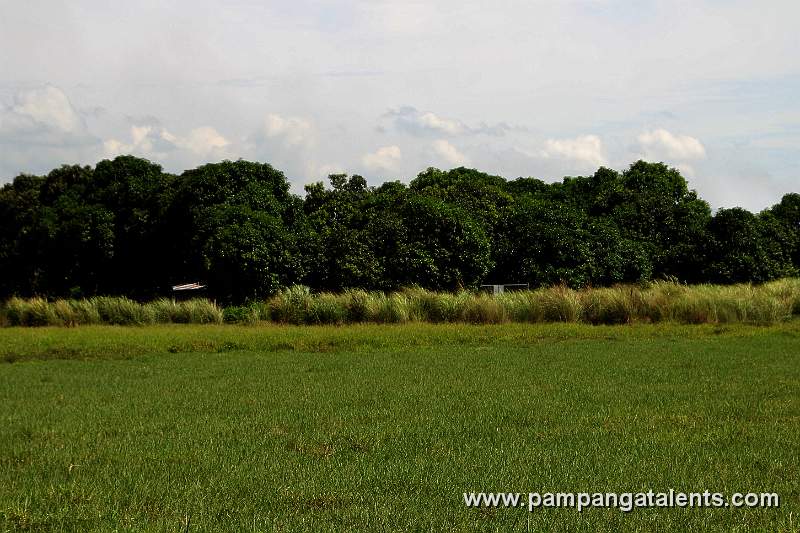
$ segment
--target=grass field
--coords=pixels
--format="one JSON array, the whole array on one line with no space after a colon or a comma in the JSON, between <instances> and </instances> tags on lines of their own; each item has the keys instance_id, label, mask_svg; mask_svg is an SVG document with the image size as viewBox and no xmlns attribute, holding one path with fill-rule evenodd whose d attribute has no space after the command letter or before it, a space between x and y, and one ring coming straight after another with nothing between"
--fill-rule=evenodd
<instances>
[{"instance_id":1,"label":"grass field","mask_svg":"<svg viewBox=\"0 0 800 533\"><path fill-rule=\"evenodd\" d=\"M571 324L529 325L360 325L332 327L173 325L140 327L0 328L0 531L761 531L800 531L800 322L795 320L774 326L656 325L594 326ZM778 492L782 501L779 509L589 509L579 513L574 509L466 508L463 492L664 491L671 489L688 492Z\"/></svg>"}]
</instances>

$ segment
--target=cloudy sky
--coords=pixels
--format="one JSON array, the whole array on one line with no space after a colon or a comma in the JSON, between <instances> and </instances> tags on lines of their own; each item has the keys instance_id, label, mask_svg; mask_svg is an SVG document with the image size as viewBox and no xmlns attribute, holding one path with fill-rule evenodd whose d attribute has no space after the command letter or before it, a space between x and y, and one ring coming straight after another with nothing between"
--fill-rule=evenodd
<instances>
[{"instance_id":1,"label":"cloudy sky","mask_svg":"<svg viewBox=\"0 0 800 533\"><path fill-rule=\"evenodd\" d=\"M408 179L429 166L444 168L465 165L507 177L532 176L548 180L593 172L600 164L621 170L638 158L669 163L682 171L692 186L715 207L740 205L756 211L774 203L785 193L800 189L800 3L795 0L703 0L679 1L632 0L418 1L410 0L174 1L0 1L0 183L22 172L43 173L63 163L89 164L126 152L158 162L173 172L211 161L242 158L269 162L286 172L296 190L333 172L361 173L374 185L388 179Z\"/></svg>"}]
</instances>

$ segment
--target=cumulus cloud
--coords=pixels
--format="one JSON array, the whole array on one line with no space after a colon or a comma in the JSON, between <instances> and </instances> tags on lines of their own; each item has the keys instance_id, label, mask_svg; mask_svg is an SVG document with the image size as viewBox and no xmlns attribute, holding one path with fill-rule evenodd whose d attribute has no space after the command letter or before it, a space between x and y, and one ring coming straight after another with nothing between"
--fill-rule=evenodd
<instances>
[{"instance_id":1,"label":"cumulus cloud","mask_svg":"<svg viewBox=\"0 0 800 533\"><path fill-rule=\"evenodd\" d=\"M212 127L207 126L191 129L186 136L178 136L161 127L153 125L133 125L130 129L130 141L126 142L115 139L107 139L103 144L107 156L111 157L122 154L131 154L158 160L164 160L178 151L185 151L200 157L202 162L208 159L222 158L227 156L226 149L231 143Z\"/></svg>"},{"instance_id":2,"label":"cumulus cloud","mask_svg":"<svg viewBox=\"0 0 800 533\"><path fill-rule=\"evenodd\" d=\"M89 134L84 120L62 90L52 86L38 88L19 92L14 96L12 105L6 106L0 105L0 142L13 143L23 143L31 145L70 146L97 142Z\"/></svg>"},{"instance_id":3,"label":"cumulus cloud","mask_svg":"<svg viewBox=\"0 0 800 533\"><path fill-rule=\"evenodd\" d=\"M392 126L398 130L414 135L442 134L453 135L463 134L467 129L466 125L459 120L444 118L432 112L422 112L411 106L403 106L398 109L387 112L384 117L390 119Z\"/></svg>"},{"instance_id":4,"label":"cumulus cloud","mask_svg":"<svg viewBox=\"0 0 800 533\"><path fill-rule=\"evenodd\" d=\"M417 113L415 117L409 121L411 126L411 124L416 125L424 129L436 132L446 133L452 135L457 135L462 133L466 130L466 126L462 122L455 120L443 118L432 112L426 112L424 113Z\"/></svg>"},{"instance_id":5,"label":"cumulus cloud","mask_svg":"<svg viewBox=\"0 0 800 533\"><path fill-rule=\"evenodd\" d=\"M498 174L558 177L586 171L606 159L619 169L640 157L695 168L698 175L728 176L727 160L758 161L766 172L735 183L743 202L748 202L769 184L792 190L797 184L799 93L796 20L800 17L800 2L778 0L765 10L758 2L685 1L678 10L669 2L549 1L501 2L501 9L489 9L478 0L429 2L396 0L331 2L214 2L128 3L124 18L105 1L49 2L3 2L0 37L0 180L20 171L43 172L62 163L92 163L107 150L118 151L129 146L166 154L162 164L172 172L215 159L218 153L270 162L299 182L331 162L362 171L361 157L380 146L402 145L401 172L425 168L436 155L431 143L442 138L459 148L469 146L470 164ZM602 137L602 149L580 149L574 136L588 132ZM164 135L160 125L125 117L154 115L184 146ZM67 92L43 87L14 96L21 87L36 87L42 80ZM700 135L702 149L673 132ZM214 127L229 144L223 148L214 133L196 127ZM374 141L376 116L386 135ZM131 126L153 128L134 135ZM250 53L280 49L283 53ZM176 12L185 23L176 26Z\"/></svg>"},{"instance_id":6,"label":"cumulus cloud","mask_svg":"<svg viewBox=\"0 0 800 533\"><path fill-rule=\"evenodd\" d=\"M432 146L435 154L448 165L453 167L464 166L469 163L469 159L453 145L445 139L438 139L433 142Z\"/></svg>"},{"instance_id":7,"label":"cumulus cloud","mask_svg":"<svg viewBox=\"0 0 800 533\"><path fill-rule=\"evenodd\" d=\"M396 171L402 158L402 154L400 148L395 145L380 148L374 152L366 154L361 159L362 164L370 171Z\"/></svg>"},{"instance_id":8,"label":"cumulus cloud","mask_svg":"<svg viewBox=\"0 0 800 533\"><path fill-rule=\"evenodd\" d=\"M303 117L283 115L275 113L266 113L256 129L239 144L235 143L228 150L236 153L236 157L268 162L285 173L294 184L298 192L301 184L319 179L324 171L323 167L330 164L329 160L321 163L318 156L318 141L319 133L316 124L310 119Z\"/></svg>"},{"instance_id":9,"label":"cumulus cloud","mask_svg":"<svg viewBox=\"0 0 800 533\"><path fill-rule=\"evenodd\" d=\"M112 157L122 154L130 154L161 159L169 152L175 148L175 142L176 138L163 129L147 125L132 125L129 132L130 141L126 142L115 138L105 140L103 144L107 156Z\"/></svg>"},{"instance_id":10,"label":"cumulus cloud","mask_svg":"<svg viewBox=\"0 0 800 533\"><path fill-rule=\"evenodd\" d=\"M469 146L470 165L487 172L511 178L520 176L535 177L546 181L559 180L565 176L583 175L596 171L598 167L612 165L610 161L617 162L613 157L608 157L605 140L598 135L588 134L574 137L558 138L537 138L532 135L515 139L510 142L488 143L479 143Z\"/></svg>"},{"instance_id":11,"label":"cumulus cloud","mask_svg":"<svg viewBox=\"0 0 800 533\"><path fill-rule=\"evenodd\" d=\"M518 129L503 123L493 125L481 124L474 126L470 126L458 119L443 117L431 111L421 111L412 106L404 106L391 110L384 114L384 118L389 120L393 128L399 131L416 136L437 135L455 136L464 135L475 135L479 134L501 136L513 129Z\"/></svg>"},{"instance_id":12,"label":"cumulus cloud","mask_svg":"<svg viewBox=\"0 0 800 533\"><path fill-rule=\"evenodd\" d=\"M268 114L264 120L263 129L263 134L270 139L280 139L286 144L290 146L298 146L306 143L313 142L313 138L314 128L310 121L302 118L292 117L286 117L276 114Z\"/></svg>"},{"instance_id":13,"label":"cumulus cloud","mask_svg":"<svg viewBox=\"0 0 800 533\"><path fill-rule=\"evenodd\" d=\"M664 129L657 129L640 134L637 139L640 148L647 159L671 160L681 161L701 159L705 158L706 154L705 146L696 138L685 135L676 135Z\"/></svg>"},{"instance_id":14,"label":"cumulus cloud","mask_svg":"<svg viewBox=\"0 0 800 533\"><path fill-rule=\"evenodd\" d=\"M62 91L52 86L21 93L17 96L15 104L11 111L19 115L30 118L34 122L65 132L75 132L83 129L84 125L83 121Z\"/></svg>"},{"instance_id":15,"label":"cumulus cloud","mask_svg":"<svg viewBox=\"0 0 800 533\"><path fill-rule=\"evenodd\" d=\"M595 167L606 165L607 161L602 141L597 135L583 135L572 139L547 139L541 152L542 157L571 160L589 167Z\"/></svg>"},{"instance_id":16,"label":"cumulus cloud","mask_svg":"<svg viewBox=\"0 0 800 533\"><path fill-rule=\"evenodd\" d=\"M100 139L90 134L83 116L73 105L62 90L52 85L16 92L9 104L0 104L0 180L4 180L20 172L45 172L62 164L78 163L83 164L89 163L103 152Z\"/></svg>"},{"instance_id":17,"label":"cumulus cloud","mask_svg":"<svg viewBox=\"0 0 800 533\"><path fill-rule=\"evenodd\" d=\"M206 157L211 157L224 154L225 149L232 144L214 128L209 126L204 126L190 130L189 134L182 138L175 138L174 141L177 146L187 149L199 155Z\"/></svg>"}]
</instances>

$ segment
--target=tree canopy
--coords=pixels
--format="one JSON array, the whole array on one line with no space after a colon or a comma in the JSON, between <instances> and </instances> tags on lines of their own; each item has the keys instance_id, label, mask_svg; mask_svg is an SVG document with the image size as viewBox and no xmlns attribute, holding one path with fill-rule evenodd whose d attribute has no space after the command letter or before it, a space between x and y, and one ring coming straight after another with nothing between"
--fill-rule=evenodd
<instances>
[{"instance_id":1,"label":"tree canopy","mask_svg":"<svg viewBox=\"0 0 800 533\"><path fill-rule=\"evenodd\" d=\"M800 194L788 193L776 205L758 214L740 208L713 210L688 185L678 171L663 164L638 161L622 172L600 167L592 176L568 177L552 184L530 177L509 180L464 167L450 170L428 169L407 182L388 182L372 187L359 175L331 174L328 185L320 182L307 185L303 197L291 193L288 177L268 164L238 160L209 164L172 176L157 164L131 156L122 156L90 166L63 166L44 176L20 175L0 189L0 297L40 295L54 297L108 294L144 299L169 294L171 285L191 281L207 282L210 296L226 302L240 302L264 297L292 284L305 284L316 290L339 291L349 288L389 290L412 285L441 290L472 289L483 283L565 284L576 287L669 278L689 282L759 282L796 274L800 268Z\"/></svg>"}]
</instances>

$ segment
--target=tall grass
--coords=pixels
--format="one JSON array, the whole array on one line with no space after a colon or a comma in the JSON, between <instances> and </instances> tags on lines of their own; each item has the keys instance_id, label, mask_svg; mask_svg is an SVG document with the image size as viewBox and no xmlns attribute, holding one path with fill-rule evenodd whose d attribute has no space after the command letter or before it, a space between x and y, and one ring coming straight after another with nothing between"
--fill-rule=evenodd
<instances>
[{"instance_id":1,"label":"tall grass","mask_svg":"<svg viewBox=\"0 0 800 533\"><path fill-rule=\"evenodd\" d=\"M223 319L223 312L216 304L208 300L202 299L194 299L183 301L179 301L163 298L146 304L142 307L146 309L145 313L151 316L155 323L189 323L196 324L217 323L222 323Z\"/></svg>"},{"instance_id":2,"label":"tall grass","mask_svg":"<svg viewBox=\"0 0 800 533\"><path fill-rule=\"evenodd\" d=\"M222 310L213 302L200 299L177 302L173 300L161 299L146 304L142 304L124 297L97 297L89 299L48 301L42 298L21 299L14 297L0 306L0 325L9 326L72 326L98 324L121 325L145 325L159 323L191 323L195 324L222 323Z\"/></svg>"},{"instance_id":3,"label":"tall grass","mask_svg":"<svg viewBox=\"0 0 800 533\"><path fill-rule=\"evenodd\" d=\"M314 294L305 286L291 286L266 301L221 309L213 302L201 299L182 301L161 299L142 304L123 297L97 297L86 300L56 300L11 298L0 306L0 326L72 326L90 324L145 325L156 323L233 323L254 324L265 321L289 324L318 324L430 322L434 323L457 322L485 324L507 323L580 322L592 324L620 324L662 322L724 324L728 323L773 324L800 314L800 279L792 278L759 285L684 285L672 282L655 282L645 285L623 285L601 288L590 288L578 291L562 286L495 295L462 291L457 293L434 292L414 287L391 293L349 290L339 294L327 293Z\"/></svg>"},{"instance_id":4,"label":"tall grass","mask_svg":"<svg viewBox=\"0 0 800 533\"><path fill-rule=\"evenodd\" d=\"M306 321L313 298L309 288L301 285L294 285L284 290L276 295L268 301L268 305L270 317L273 321L281 323L298 324L302 324Z\"/></svg>"}]
</instances>

